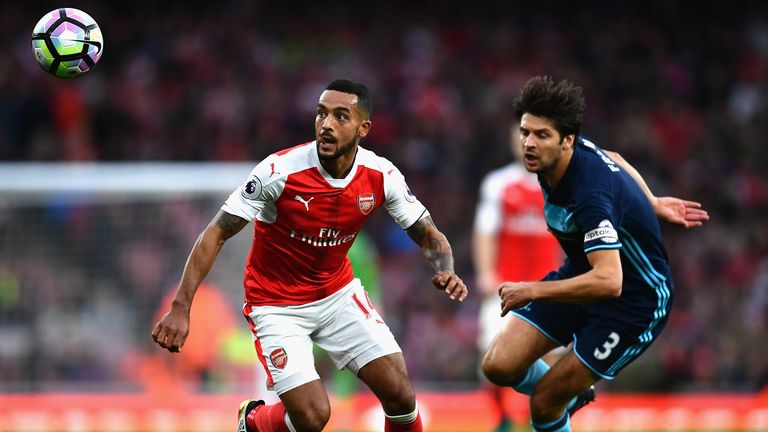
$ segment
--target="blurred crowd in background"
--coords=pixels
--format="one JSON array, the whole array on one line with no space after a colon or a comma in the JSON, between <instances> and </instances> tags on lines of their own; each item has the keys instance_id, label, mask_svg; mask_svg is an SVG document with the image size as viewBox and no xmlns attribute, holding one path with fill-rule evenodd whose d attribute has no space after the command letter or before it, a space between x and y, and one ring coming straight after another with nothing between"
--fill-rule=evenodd
<instances>
[{"instance_id":1,"label":"blurred crowd in background","mask_svg":"<svg viewBox=\"0 0 768 432\"><path fill-rule=\"evenodd\" d=\"M374 99L373 129L362 145L394 161L452 243L458 274L472 287L470 232L481 176L511 160L509 148L510 104L527 78L543 73L584 87L588 108L582 132L602 147L618 151L641 171L657 195L673 195L701 201L712 217L703 228L692 231L663 226L677 291L671 319L658 342L614 382L600 384L609 390L668 391L755 391L768 385L768 215L768 5L756 2L688 5L684 2L596 2L568 7L522 6L514 2L409 4L396 2L305 3L228 0L202 3L149 1L129 6L106 2L71 2L97 19L105 38L104 56L94 71L73 82L48 77L35 63L29 38L36 20L58 4L14 2L0 6L0 30L6 53L0 57L0 162L256 161L277 150L311 140L316 100L326 84L339 76L360 80L370 88ZM127 389L160 382L158 370L177 360L153 346L149 335L164 297L173 288L194 239L227 196L223 195L100 205L50 197L37 207L19 207L0 196L0 391L66 388ZM406 235L381 211L366 228L376 260L382 312L403 348L416 385L463 388L477 384L480 355L475 347L478 295L456 306L431 289L428 268ZM211 391L258 380L259 372L246 324L240 313L242 269L251 235L243 233L219 260L211 280L222 297L216 328L198 329L213 340L187 359L187 373Z\"/></svg>"}]
</instances>

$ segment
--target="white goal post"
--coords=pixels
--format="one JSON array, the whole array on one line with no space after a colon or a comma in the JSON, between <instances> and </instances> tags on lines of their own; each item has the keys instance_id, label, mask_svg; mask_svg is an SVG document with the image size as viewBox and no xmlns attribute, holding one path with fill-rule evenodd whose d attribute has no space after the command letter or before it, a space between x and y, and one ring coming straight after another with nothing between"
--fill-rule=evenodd
<instances>
[{"instance_id":1,"label":"white goal post","mask_svg":"<svg viewBox=\"0 0 768 432\"><path fill-rule=\"evenodd\" d=\"M42 194L47 195L59 193L137 194L154 195L176 194L181 192L199 194L222 192L230 192L244 181L257 162L245 163L0 163L0 194Z\"/></svg>"}]
</instances>

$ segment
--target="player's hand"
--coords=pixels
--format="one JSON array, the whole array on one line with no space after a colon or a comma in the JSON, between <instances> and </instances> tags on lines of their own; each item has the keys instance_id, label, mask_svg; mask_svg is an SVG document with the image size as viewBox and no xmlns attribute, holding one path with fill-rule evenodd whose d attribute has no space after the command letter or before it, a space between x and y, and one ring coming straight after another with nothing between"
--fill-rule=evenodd
<instances>
[{"instance_id":1,"label":"player's hand","mask_svg":"<svg viewBox=\"0 0 768 432\"><path fill-rule=\"evenodd\" d=\"M658 197L656 200L655 210L658 217L666 222L688 228L701 227L705 221L709 220L709 216L706 210L701 209L701 204L697 202L684 200L673 197Z\"/></svg>"},{"instance_id":2,"label":"player's hand","mask_svg":"<svg viewBox=\"0 0 768 432\"><path fill-rule=\"evenodd\" d=\"M444 291L449 296L451 300L457 300L461 302L468 296L468 290L462 279L452 272L444 270L437 273L432 277L432 282L435 287Z\"/></svg>"},{"instance_id":3,"label":"player's hand","mask_svg":"<svg viewBox=\"0 0 768 432\"><path fill-rule=\"evenodd\" d=\"M154 328L152 332L152 337L157 344L171 352L180 352L185 342L189 332L189 328L190 320L189 313L172 307L159 321Z\"/></svg>"},{"instance_id":4,"label":"player's hand","mask_svg":"<svg viewBox=\"0 0 768 432\"><path fill-rule=\"evenodd\" d=\"M503 282L498 289L498 293L501 299L501 317L505 316L510 311L525 306L533 300L531 293L536 282Z\"/></svg>"}]
</instances>

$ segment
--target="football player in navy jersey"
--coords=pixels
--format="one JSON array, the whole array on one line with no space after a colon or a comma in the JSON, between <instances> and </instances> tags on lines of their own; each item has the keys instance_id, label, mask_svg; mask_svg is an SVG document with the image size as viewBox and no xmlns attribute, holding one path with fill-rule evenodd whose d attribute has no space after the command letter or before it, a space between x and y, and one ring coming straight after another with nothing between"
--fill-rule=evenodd
<instances>
[{"instance_id":1,"label":"football player in navy jersey","mask_svg":"<svg viewBox=\"0 0 768 432\"><path fill-rule=\"evenodd\" d=\"M545 200L545 216L549 230L557 239L566 255L564 264L539 281L507 281L499 285L502 315L513 314L491 345L483 360L483 372L494 384L511 387L530 396L531 421L535 431L570 431L570 415L595 398L593 384L602 379L611 379L646 350L665 326L672 303L674 288L659 225L658 218L689 228L700 226L709 216L699 203L668 197L655 197L637 171L616 153L605 151L579 135L586 104L582 89L565 80L556 82L547 77L534 77L528 81L514 103L515 115L519 118L524 164L527 171L537 174ZM539 358L557 346L566 346L574 342L562 359L550 367Z\"/></svg>"}]
</instances>

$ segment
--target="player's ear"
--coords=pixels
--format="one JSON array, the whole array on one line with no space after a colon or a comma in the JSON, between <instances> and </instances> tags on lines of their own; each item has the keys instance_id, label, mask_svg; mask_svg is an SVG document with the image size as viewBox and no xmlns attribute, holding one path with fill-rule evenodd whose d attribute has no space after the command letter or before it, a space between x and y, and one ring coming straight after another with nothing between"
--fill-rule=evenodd
<instances>
[{"instance_id":1,"label":"player's ear","mask_svg":"<svg viewBox=\"0 0 768 432\"><path fill-rule=\"evenodd\" d=\"M562 142L563 148L572 148L575 142L575 134L569 134L564 137Z\"/></svg>"},{"instance_id":2,"label":"player's ear","mask_svg":"<svg viewBox=\"0 0 768 432\"><path fill-rule=\"evenodd\" d=\"M364 120L363 120L359 128L359 136L362 138L366 136L370 130L372 125L372 122L368 119Z\"/></svg>"}]
</instances>

